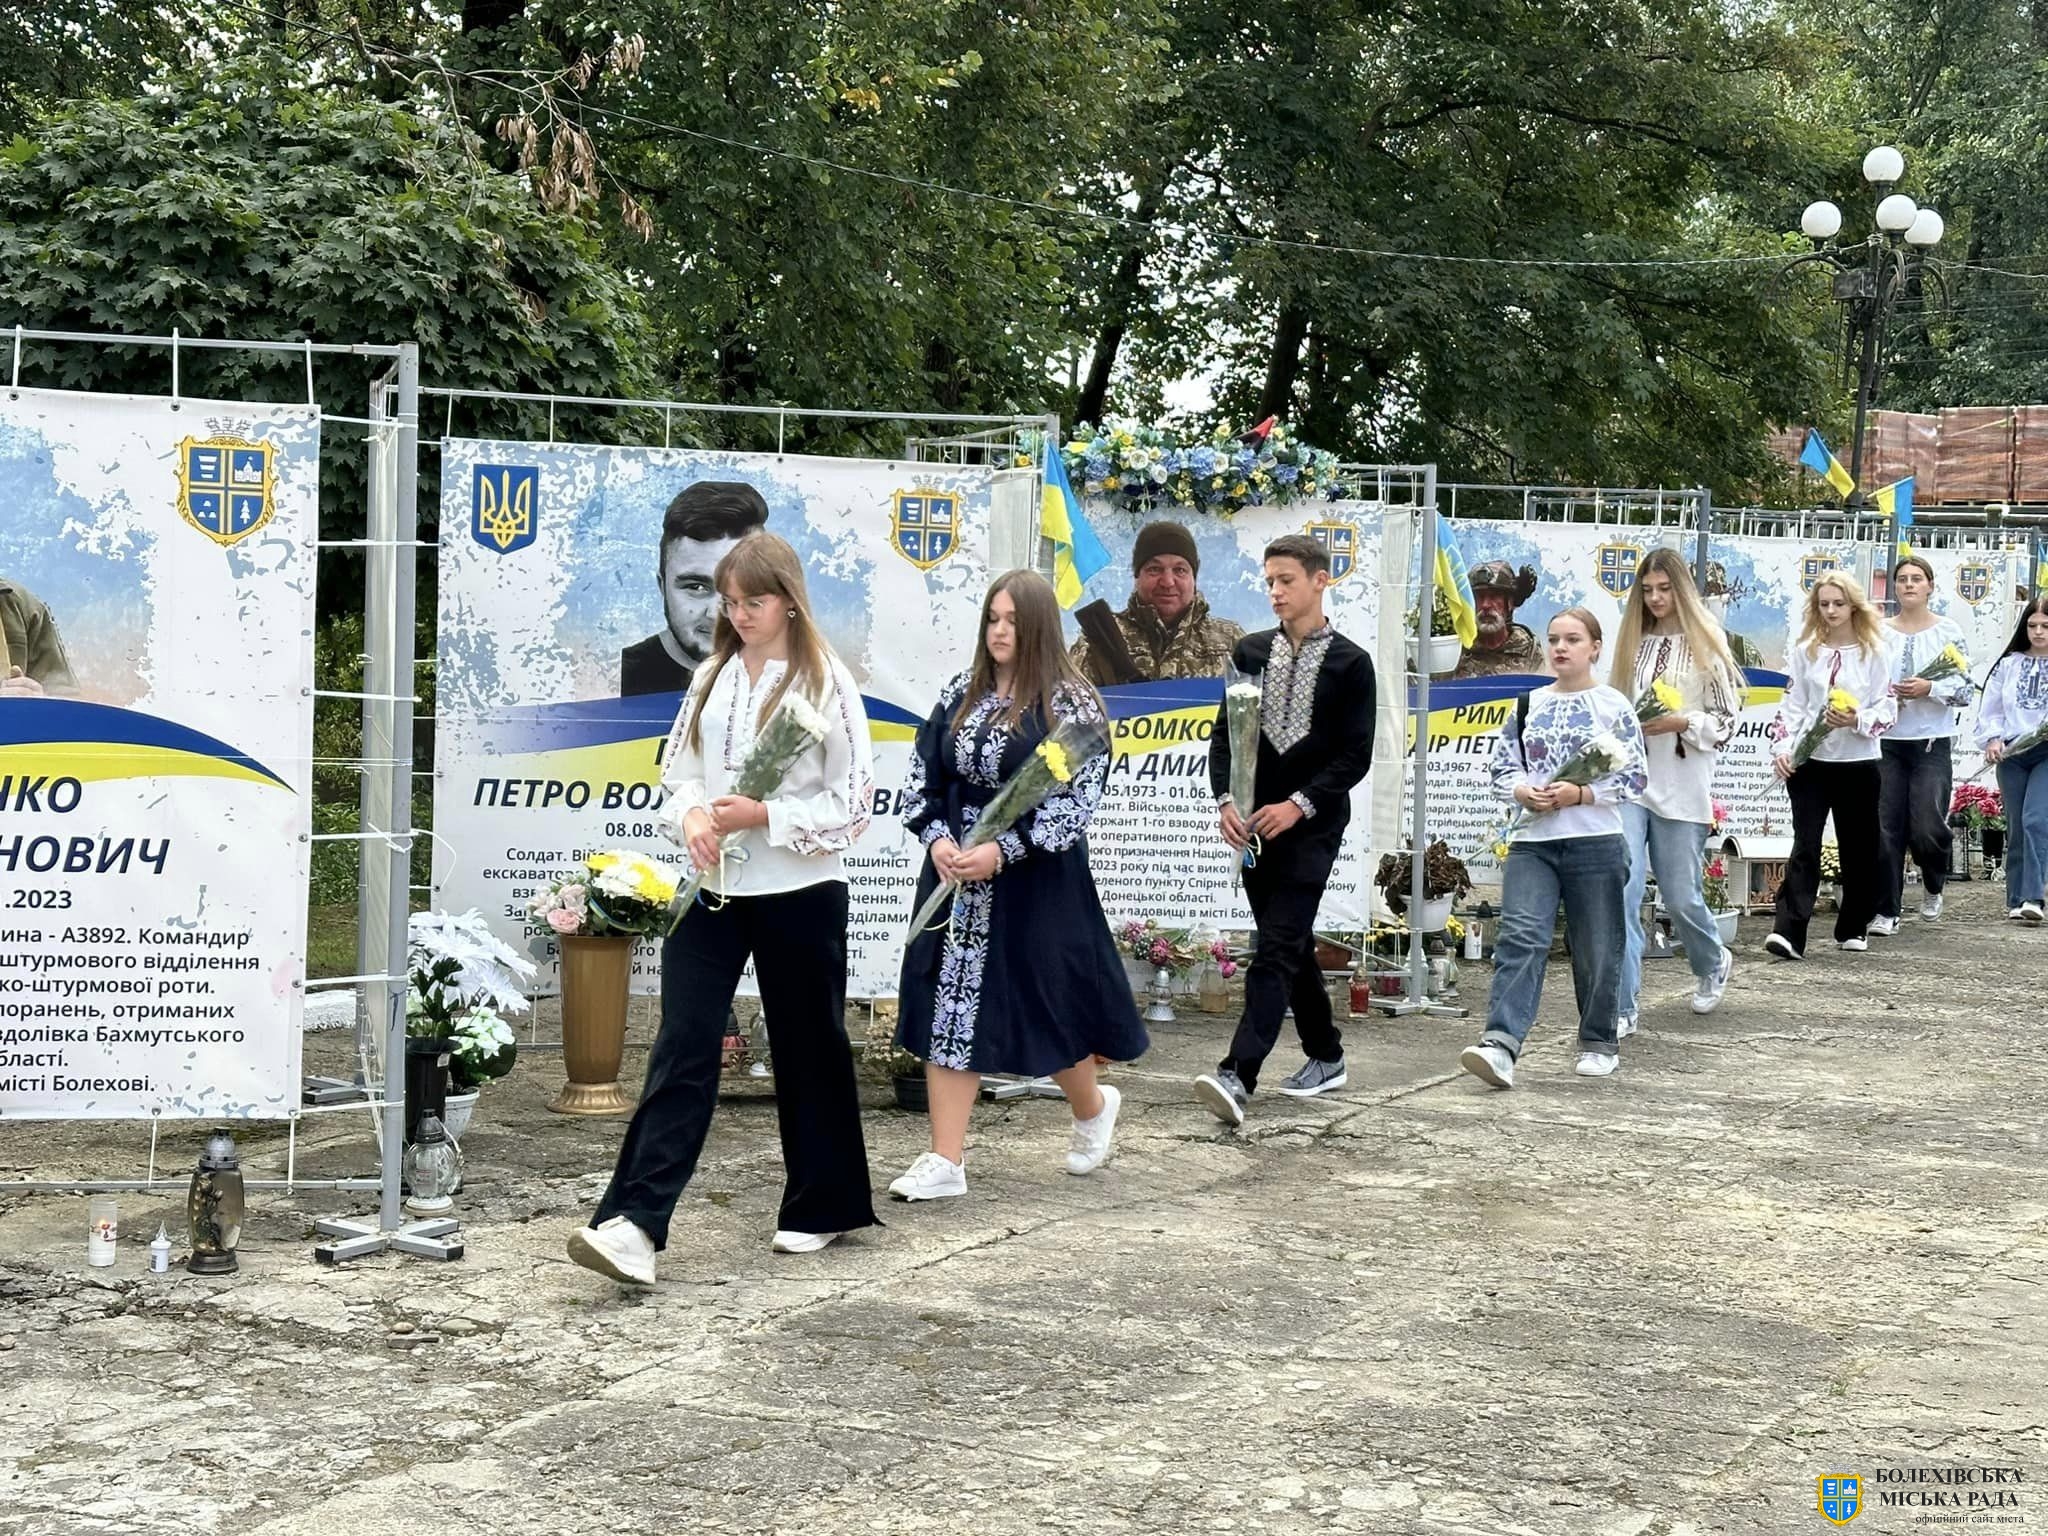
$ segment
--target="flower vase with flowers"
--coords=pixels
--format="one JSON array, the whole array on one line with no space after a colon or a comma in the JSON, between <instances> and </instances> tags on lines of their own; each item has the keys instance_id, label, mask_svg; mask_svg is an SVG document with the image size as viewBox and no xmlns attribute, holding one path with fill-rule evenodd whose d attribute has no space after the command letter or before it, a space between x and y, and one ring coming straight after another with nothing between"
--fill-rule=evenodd
<instances>
[{"instance_id":1,"label":"flower vase with flowers","mask_svg":"<svg viewBox=\"0 0 2048 1536\"><path fill-rule=\"evenodd\" d=\"M529 1004L522 985L537 969L492 933L483 914L473 909L464 913L427 912L412 914L408 922L408 967L407 1026L409 1039L438 1056L445 1051L449 1065L449 1090L440 1116L450 1136L460 1141L483 1086L509 1072L517 1056L516 1038L502 1016L524 1012Z\"/></svg>"},{"instance_id":2,"label":"flower vase with flowers","mask_svg":"<svg viewBox=\"0 0 2048 1536\"><path fill-rule=\"evenodd\" d=\"M562 965L562 1019L567 1084L549 1108L559 1113L601 1115L630 1112L633 1103L619 1083L633 946L638 937L667 933L679 881L674 869L636 850L615 850L590 855L583 872L556 881L531 899L528 911L557 935Z\"/></svg>"}]
</instances>

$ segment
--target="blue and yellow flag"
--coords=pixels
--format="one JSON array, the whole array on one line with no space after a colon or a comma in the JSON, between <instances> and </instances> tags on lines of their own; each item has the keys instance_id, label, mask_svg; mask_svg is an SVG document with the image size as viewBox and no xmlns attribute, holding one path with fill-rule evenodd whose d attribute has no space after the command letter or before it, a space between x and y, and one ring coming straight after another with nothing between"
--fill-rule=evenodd
<instances>
[{"instance_id":1,"label":"blue and yellow flag","mask_svg":"<svg viewBox=\"0 0 2048 1536\"><path fill-rule=\"evenodd\" d=\"M1469 647L1475 642L1477 633L1476 604L1467 565L1450 527L1449 520L1439 515L1436 520L1435 580L1438 591L1444 595L1451 609L1456 633L1462 645Z\"/></svg>"},{"instance_id":2,"label":"blue and yellow flag","mask_svg":"<svg viewBox=\"0 0 2048 1536\"><path fill-rule=\"evenodd\" d=\"M1072 609L1080 602L1086 582L1110 563L1110 557L1085 518L1066 471L1059 443L1049 437L1044 445L1041 533L1054 543L1054 586L1061 608Z\"/></svg>"},{"instance_id":3,"label":"blue and yellow flag","mask_svg":"<svg viewBox=\"0 0 2048 1536\"><path fill-rule=\"evenodd\" d=\"M1873 496L1873 505L1882 514L1888 515L1894 520L1897 558L1903 558L1911 553L1910 536L1914 521L1913 504L1915 477L1907 476L1892 484L1878 489Z\"/></svg>"},{"instance_id":4,"label":"blue and yellow flag","mask_svg":"<svg viewBox=\"0 0 2048 1536\"><path fill-rule=\"evenodd\" d=\"M1848 471L1833 454L1817 431L1810 429L1800 455L1800 463L1819 474L1845 498L1855 489L1855 483Z\"/></svg>"}]
</instances>

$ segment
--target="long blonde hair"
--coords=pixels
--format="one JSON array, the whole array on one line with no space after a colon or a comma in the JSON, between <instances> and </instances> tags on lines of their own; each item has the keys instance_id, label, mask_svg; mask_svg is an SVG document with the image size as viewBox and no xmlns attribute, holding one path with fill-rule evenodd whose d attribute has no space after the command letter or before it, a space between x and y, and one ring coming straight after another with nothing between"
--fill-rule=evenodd
<instances>
[{"instance_id":1,"label":"long blonde hair","mask_svg":"<svg viewBox=\"0 0 2048 1536\"><path fill-rule=\"evenodd\" d=\"M1884 645L1880 617L1853 576L1834 569L1817 580L1808 594L1804 609L1804 623L1798 642L1810 660L1816 656L1828 629L1819 612L1819 595L1823 588L1832 586L1839 590L1850 605L1850 624L1855 641L1868 655L1880 652Z\"/></svg>"},{"instance_id":2,"label":"long blonde hair","mask_svg":"<svg viewBox=\"0 0 2048 1536\"><path fill-rule=\"evenodd\" d=\"M1643 593L1643 576L1654 573L1663 575L1670 581L1674 598L1674 617L1696 668L1721 671L1731 684L1742 677L1722 627L1705 607L1685 559L1674 549L1659 546L1644 554L1624 606L1613 659L1612 687L1633 697L1636 690L1635 670L1640 644L1651 623Z\"/></svg>"},{"instance_id":3,"label":"long blonde hair","mask_svg":"<svg viewBox=\"0 0 2048 1536\"><path fill-rule=\"evenodd\" d=\"M692 750L702 750L701 719L707 701L723 670L743 645L723 607L729 583L743 598L768 596L787 602L790 610L788 640L789 664L782 678L763 703L758 720L767 722L793 684L810 703L823 705L831 675L830 653L809 607L801 562L791 545L777 535L763 531L745 537L721 558L712 577L720 604L714 626L713 649L700 668L688 726L688 740Z\"/></svg>"}]
</instances>

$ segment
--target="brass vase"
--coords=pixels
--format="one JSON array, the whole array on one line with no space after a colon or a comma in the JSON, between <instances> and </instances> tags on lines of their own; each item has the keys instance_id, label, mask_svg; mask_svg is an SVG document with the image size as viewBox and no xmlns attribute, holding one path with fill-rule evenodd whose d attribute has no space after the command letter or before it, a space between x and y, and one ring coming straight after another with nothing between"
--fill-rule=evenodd
<instances>
[{"instance_id":1,"label":"brass vase","mask_svg":"<svg viewBox=\"0 0 2048 1536\"><path fill-rule=\"evenodd\" d=\"M622 1060L634 937L573 935L560 938L562 987L561 1006L566 1085L548 1108L557 1113L592 1116L630 1114L635 1103L618 1082Z\"/></svg>"}]
</instances>

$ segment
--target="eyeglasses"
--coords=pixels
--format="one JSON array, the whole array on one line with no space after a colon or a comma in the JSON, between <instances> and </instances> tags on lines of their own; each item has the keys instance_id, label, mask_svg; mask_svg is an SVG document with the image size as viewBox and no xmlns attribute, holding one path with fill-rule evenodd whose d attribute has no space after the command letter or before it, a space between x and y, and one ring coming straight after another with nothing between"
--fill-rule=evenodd
<instances>
[{"instance_id":1,"label":"eyeglasses","mask_svg":"<svg viewBox=\"0 0 2048 1536\"><path fill-rule=\"evenodd\" d=\"M720 605L722 612L730 619L742 611L750 618L758 618L769 610L779 599L772 596L760 595L736 601L728 598L721 598Z\"/></svg>"}]
</instances>

